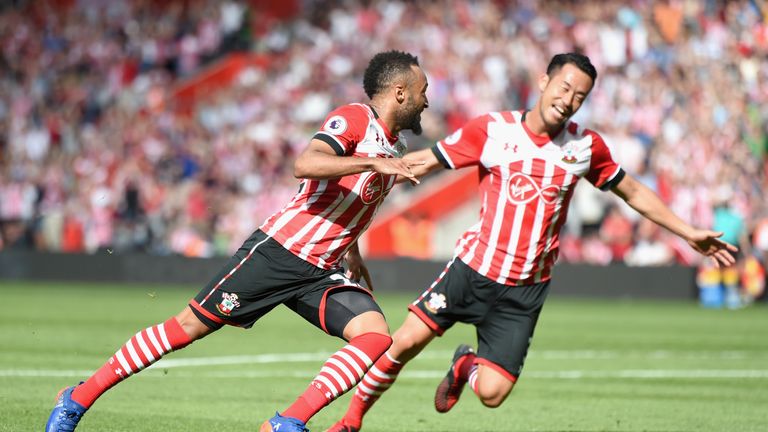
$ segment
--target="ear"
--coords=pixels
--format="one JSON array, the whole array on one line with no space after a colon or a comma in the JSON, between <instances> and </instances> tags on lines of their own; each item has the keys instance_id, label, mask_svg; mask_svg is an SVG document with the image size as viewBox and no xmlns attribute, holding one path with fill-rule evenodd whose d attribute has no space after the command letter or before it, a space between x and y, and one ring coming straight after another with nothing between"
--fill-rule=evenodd
<instances>
[{"instance_id":1,"label":"ear","mask_svg":"<svg viewBox=\"0 0 768 432\"><path fill-rule=\"evenodd\" d=\"M403 103L405 100L405 86L399 84L394 86L396 99L398 103Z\"/></svg>"},{"instance_id":2,"label":"ear","mask_svg":"<svg viewBox=\"0 0 768 432\"><path fill-rule=\"evenodd\" d=\"M539 89L539 90L543 92L549 82L549 76L545 73L539 77L538 83Z\"/></svg>"}]
</instances>

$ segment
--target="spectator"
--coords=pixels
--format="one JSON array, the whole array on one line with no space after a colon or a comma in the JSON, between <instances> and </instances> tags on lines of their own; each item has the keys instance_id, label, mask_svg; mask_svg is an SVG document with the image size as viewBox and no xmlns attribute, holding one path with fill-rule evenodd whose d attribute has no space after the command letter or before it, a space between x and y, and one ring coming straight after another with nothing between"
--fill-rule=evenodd
<instances>
[{"instance_id":1,"label":"spectator","mask_svg":"<svg viewBox=\"0 0 768 432\"><path fill-rule=\"evenodd\" d=\"M662 239L662 231L654 224L644 219L638 224L636 236L638 241L625 253L624 260L627 265L634 266L659 266L668 265L673 263L674 255L672 249Z\"/></svg>"},{"instance_id":2,"label":"spectator","mask_svg":"<svg viewBox=\"0 0 768 432\"><path fill-rule=\"evenodd\" d=\"M330 107L361 96L357 84L369 51L387 48L414 51L431 72L429 95L432 107L424 116L425 139L411 139L410 146L417 149L450 131L473 116L496 107L526 105L531 100L530 78L554 52L585 51L598 67L602 79L589 98L597 100L573 119L609 132L607 142L641 165L626 168L654 190L681 216L703 226L711 225L714 215L709 192L721 184L733 185L733 205L747 222L767 217L766 210L757 208L766 187L768 129L768 26L753 1L681 2L658 0L590 2L463 2L352 1L337 5L307 1L297 15L279 20L269 13L267 1L254 11L242 0L209 0L154 2L130 0L115 2L17 2L0 10L0 214L15 206L27 246L61 252L64 228L74 216L81 227L85 251L108 248L173 253L171 236L191 221L182 221L192 211L194 231L210 253L229 255L246 229L237 221L269 215L297 185L287 170L308 131ZM233 50L252 50L271 58L267 67L246 69L231 87L210 90L186 113L176 111L172 89L184 79L195 77L206 64ZM615 219L606 210L610 204L578 191L568 223L563 259L585 259L580 248L600 240L581 232L614 230ZM128 222L124 213L126 178L137 179L139 217ZM182 201L190 184L196 184L197 197ZM226 224L221 236L213 239L213 225ZM699 258L679 254L678 260L689 265ZM621 252L612 244L611 260L621 260Z\"/></svg>"}]
</instances>

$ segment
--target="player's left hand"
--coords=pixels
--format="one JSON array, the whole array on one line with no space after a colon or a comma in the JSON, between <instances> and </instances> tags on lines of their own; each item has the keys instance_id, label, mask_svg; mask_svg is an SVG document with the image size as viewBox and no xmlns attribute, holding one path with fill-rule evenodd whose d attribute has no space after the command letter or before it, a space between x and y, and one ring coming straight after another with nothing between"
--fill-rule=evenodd
<instances>
[{"instance_id":1,"label":"player's left hand","mask_svg":"<svg viewBox=\"0 0 768 432\"><path fill-rule=\"evenodd\" d=\"M700 253L711 258L717 267L724 266L729 266L735 264L735 259L732 253L737 253L738 247L719 239L724 233L706 230L696 230L687 241L690 246L695 250Z\"/></svg>"},{"instance_id":2,"label":"player's left hand","mask_svg":"<svg viewBox=\"0 0 768 432\"><path fill-rule=\"evenodd\" d=\"M365 264L361 255L355 250L351 250L347 252L345 259L347 264L348 269L345 275L353 281L358 283L362 279L364 280L368 288L372 291L373 287L371 280L370 274Z\"/></svg>"}]
</instances>

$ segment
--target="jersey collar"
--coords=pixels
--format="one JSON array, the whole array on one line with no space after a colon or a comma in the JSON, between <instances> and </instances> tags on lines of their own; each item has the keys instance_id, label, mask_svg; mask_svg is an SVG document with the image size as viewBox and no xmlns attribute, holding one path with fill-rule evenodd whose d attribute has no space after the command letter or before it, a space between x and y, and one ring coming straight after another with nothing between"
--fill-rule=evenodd
<instances>
[{"instance_id":1,"label":"jersey collar","mask_svg":"<svg viewBox=\"0 0 768 432\"><path fill-rule=\"evenodd\" d=\"M372 112L377 122L381 127L384 132L386 137L391 144L393 144L399 140L399 136L392 134L385 123L381 120L378 114L372 105L367 105Z\"/></svg>"},{"instance_id":2,"label":"jersey collar","mask_svg":"<svg viewBox=\"0 0 768 432\"><path fill-rule=\"evenodd\" d=\"M525 121L528 110L522 112L521 123L526 133L529 137L536 145L540 147L545 145L550 142L561 133L564 128L560 128L555 134L551 135L545 134L539 135L530 130Z\"/></svg>"}]
</instances>

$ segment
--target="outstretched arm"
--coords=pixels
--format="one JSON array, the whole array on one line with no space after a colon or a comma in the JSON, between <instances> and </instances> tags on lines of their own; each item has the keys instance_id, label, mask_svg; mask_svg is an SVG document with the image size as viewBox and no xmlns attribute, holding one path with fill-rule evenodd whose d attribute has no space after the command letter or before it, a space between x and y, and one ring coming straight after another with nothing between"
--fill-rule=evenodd
<instances>
[{"instance_id":1,"label":"outstretched arm","mask_svg":"<svg viewBox=\"0 0 768 432\"><path fill-rule=\"evenodd\" d=\"M395 174L404 177L413 182L418 183L416 176L411 171L415 164L404 159L352 157L338 156L328 144L318 139L313 139L308 146L298 157L294 165L294 177L321 180L341 177L347 175L370 171L374 171L384 174Z\"/></svg>"},{"instance_id":2,"label":"outstretched arm","mask_svg":"<svg viewBox=\"0 0 768 432\"><path fill-rule=\"evenodd\" d=\"M730 266L734 264L735 260L731 253L738 251L737 247L719 239L723 233L696 228L683 221L668 208L654 192L627 174L612 190L618 196L642 215L685 240L695 251L712 258L716 265Z\"/></svg>"},{"instance_id":3,"label":"outstretched arm","mask_svg":"<svg viewBox=\"0 0 768 432\"><path fill-rule=\"evenodd\" d=\"M406 154L402 160L409 164L411 171L415 178L419 178L431 172L443 167L431 149L424 149ZM403 176L399 176L396 182L400 183L409 180L413 182L411 178ZM414 183L418 184L418 180Z\"/></svg>"}]
</instances>

